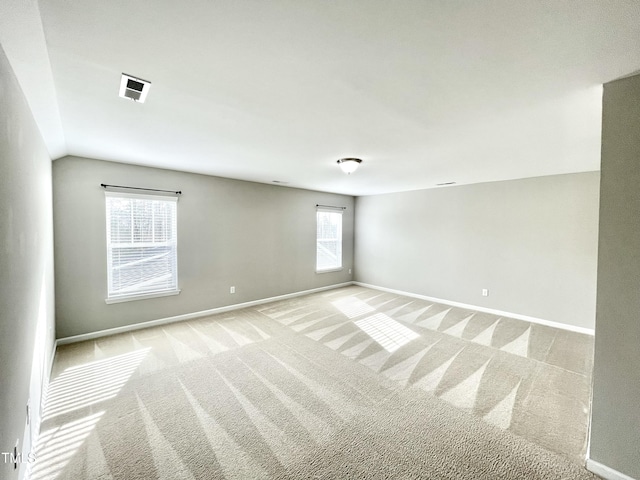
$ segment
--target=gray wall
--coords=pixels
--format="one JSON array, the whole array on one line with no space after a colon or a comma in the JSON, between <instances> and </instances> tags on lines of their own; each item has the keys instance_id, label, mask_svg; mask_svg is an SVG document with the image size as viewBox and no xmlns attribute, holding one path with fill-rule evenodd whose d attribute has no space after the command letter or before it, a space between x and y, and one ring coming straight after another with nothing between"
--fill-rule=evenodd
<instances>
[{"instance_id":1,"label":"gray wall","mask_svg":"<svg viewBox=\"0 0 640 480\"><path fill-rule=\"evenodd\" d=\"M602 164L598 267L598 280L592 420L590 458L632 477L640 479L640 187L640 75L605 84L603 103Z\"/></svg>"},{"instance_id":2,"label":"gray wall","mask_svg":"<svg viewBox=\"0 0 640 480\"><path fill-rule=\"evenodd\" d=\"M56 308L57 334L59 338L184 314L346 282L353 278L348 272L353 263L353 197L220 178L194 174L71 157L66 157L53 163L55 255L56 261ZM100 183L184 191L178 202L178 251L179 295L106 305L105 300L107 293L105 209L104 193ZM344 230L343 271L315 274L315 205L319 204L348 206L344 214ZM228 288L236 286L236 294L230 294Z\"/></svg>"},{"instance_id":3,"label":"gray wall","mask_svg":"<svg viewBox=\"0 0 640 480\"><path fill-rule=\"evenodd\" d=\"M595 303L599 173L585 173L441 188L356 198L356 242L355 279L361 282L462 303L529 316L580 327L594 328ZM489 289L489 297L481 296L482 288Z\"/></svg>"},{"instance_id":4,"label":"gray wall","mask_svg":"<svg viewBox=\"0 0 640 480\"><path fill-rule=\"evenodd\" d=\"M0 452L12 452L17 439L23 452L28 455L31 434L36 435L43 384L48 376L53 346L54 324L52 214L51 185L51 161L25 99L3 50L0 47ZM18 471L13 471L13 465L0 460L0 479L18 479ZM30 397L33 423L26 427L26 405Z\"/></svg>"}]
</instances>

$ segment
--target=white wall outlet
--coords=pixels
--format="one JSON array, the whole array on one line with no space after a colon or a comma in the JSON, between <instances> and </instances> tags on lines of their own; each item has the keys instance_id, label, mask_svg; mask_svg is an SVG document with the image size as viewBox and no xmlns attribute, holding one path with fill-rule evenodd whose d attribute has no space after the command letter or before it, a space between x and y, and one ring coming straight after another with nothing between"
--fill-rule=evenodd
<instances>
[{"instance_id":1,"label":"white wall outlet","mask_svg":"<svg viewBox=\"0 0 640 480\"><path fill-rule=\"evenodd\" d=\"M235 286L231 286L230 289L230 294L235 294Z\"/></svg>"},{"instance_id":2,"label":"white wall outlet","mask_svg":"<svg viewBox=\"0 0 640 480\"><path fill-rule=\"evenodd\" d=\"M352 274L352 269L350 269L352 268L348 269L348 274Z\"/></svg>"},{"instance_id":3,"label":"white wall outlet","mask_svg":"<svg viewBox=\"0 0 640 480\"><path fill-rule=\"evenodd\" d=\"M487 297L488 295L488 289L482 289L482 296Z\"/></svg>"}]
</instances>

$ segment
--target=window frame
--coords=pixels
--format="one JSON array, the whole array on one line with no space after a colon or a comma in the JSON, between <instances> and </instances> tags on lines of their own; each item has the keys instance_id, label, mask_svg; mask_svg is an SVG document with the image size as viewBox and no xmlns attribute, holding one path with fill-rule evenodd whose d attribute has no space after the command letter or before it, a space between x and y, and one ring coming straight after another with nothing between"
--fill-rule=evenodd
<instances>
[{"instance_id":1,"label":"window frame","mask_svg":"<svg viewBox=\"0 0 640 480\"><path fill-rule=\"evenodd\" d=\"M105 302L109 304L168 296L177 295L181 292L178 286L179 277L178 274L178 256L177 207L178 197L174 196L123 192L115 191L105 191L105 207L106 233L105 237L106 247L107 291ZM166 288L129 293L117 293L122 290L113 290L113 266L112 259L113 245L119 242L111 242L111 218L108 197L124 199L135 199L151 201L160 201L173 203L171 220L173 236L166 242L156 242L159 244L169 244L172 258L172 270L171 285ZM133 230L133 221L131 227Z\"/></svg>"},{"instance_id":2,"label":"window frame","mask_svg":"<svg viewBox=\"0 0 640 480\"><path fill-rule=\"evenodd\" d=\"M324 273L337 272L343 270L344 266L343 249L344 237L343 233L344 221L343 212L344 214L344 208L340 207L316 206L316 259L315 272L319 274ZM338 265L325 268L319 268L318 262L319 258L318 252L321 240L318 235L319 217L319 213L329 213L339 215L340 220L339 227L339 231L336 239L334 240L338 241L339 259L339 263Z\"/></svg>"}]
</instances>

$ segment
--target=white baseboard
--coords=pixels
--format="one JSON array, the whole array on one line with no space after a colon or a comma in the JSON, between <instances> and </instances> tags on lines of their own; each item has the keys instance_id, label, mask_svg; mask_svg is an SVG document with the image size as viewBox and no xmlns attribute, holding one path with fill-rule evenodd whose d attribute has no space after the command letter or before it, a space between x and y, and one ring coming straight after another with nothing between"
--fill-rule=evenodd
<instances>
[{"instance_id":1,"label":"white baseboard","mask_svg":"<svg viewBox=\"0 0 640 480\"><path fill-rule=\"evenodd\" d=\"M154 320L88 333L62 338L56 340L56 346L79 342L132 331L177 322L207 316L245 308L275 301L283 300L327 290L353 285L353 281L344 283L302 291L236 304L211 309Z\"/></svg>"},{"instance_id":2,"label":"white baseboard","mask_svg":"<svg viewBox=\"0 0 640 480\"><path fill-rule=\"evenodd\" d=\"M492 314L521 320L590 335L594 335L594 330L514 313L487 308L413 293L354 281L317 288L273 297L196 312L118 327L74 336L66 337L56 340L56 346L90 340L116 334L192 319L244 308L280 300L292 298L318 292L352 285L356 285L406 296L462 308L470 309Z\"/></svg>"},{"instance_id":3,"label":"white baseboard","mask_svg":"<svg viewBox=\"0 0 640 480\"><path fill-rule=\"evenodd\" d=\"M594 329L585 328L528 316L520 314L487 308L479 306L473 305L417 294L359 282L353 282L353 284L368 288L375 289L391 293L412 297L456 307L474 310L482 312L516 319L561 329L594 336Z\"/></svg>"},{"instance_id":4,"label":"white baseboard","mask_svg":"<svg viewBox=\"0 0 640 480\"><path fill-rule=\"evenodd\" d=\"M635 479L614 469L588 458L586 461L586 468L593 473L607 480L635 480Z\"/></svg>"}]
</instances>

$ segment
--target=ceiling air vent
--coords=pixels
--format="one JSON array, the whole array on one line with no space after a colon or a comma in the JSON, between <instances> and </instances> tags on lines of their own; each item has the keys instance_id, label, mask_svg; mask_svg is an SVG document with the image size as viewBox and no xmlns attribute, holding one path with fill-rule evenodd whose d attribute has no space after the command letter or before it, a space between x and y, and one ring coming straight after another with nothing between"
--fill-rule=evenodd
<instances>
[{"instance_id":1,"label":"ceiling air vent","mask_svg":"<svg viewBox=\"0 0 640 480\"><path fill-rule=\"evenodd\" d=\"M151 85L151 82L135 77L122 73L119 96L123 98L127 98L142 104L145 100Z\"/></svg>"}]
</instances>

